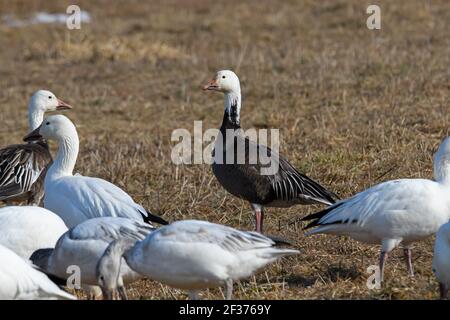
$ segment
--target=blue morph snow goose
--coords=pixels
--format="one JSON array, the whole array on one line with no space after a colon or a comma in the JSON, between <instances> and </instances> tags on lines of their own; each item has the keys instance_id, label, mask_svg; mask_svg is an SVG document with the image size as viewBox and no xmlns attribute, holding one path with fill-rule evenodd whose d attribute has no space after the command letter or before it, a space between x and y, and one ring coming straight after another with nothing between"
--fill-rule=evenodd
<instances>
[{"instance_id":1,"label":"blue morph snow goose","mask_svg":"<svg viewBox=\"0 0 450 320\"><path fill-rule=\"evenodd\" d=\"M30 143L10 145L0 150L0 200L7 202L24 201L31 205L39 205L43 195L43 183L47 166L51 163L52 159L46 142L43 138ZM60 100L51 92L45 90L39 90L31 96L28 107L29 111L29 127L31 132L41 125L45 112L50 111L70 109L71 106Z\"/></svg>"},{"instance_id":2,"label":"blue morph snow goose","mask_svg":"<svg viewBox=\"0 0 450 320\"><path fill-rule=\"evenodd\" d=\"M111 216L116 217L124 217L140 221L168 224L165 220L150 213L137 203L125 192L115 185L102 179L73 174L79 150L79 141L77 131L73 123L66 117L62 115L52 115L43 120L42 125L25 137L25 141L32 141L38 139L43 139L58 141L58 150L56 156L46 175L44 186L45 191L44 206L59 215L69 228L73 227L90 218Z\"/></svg>"},{"instance_id":3,"label":"blue morph snow goose","mask_svg":"<svg viewBox=\"0 0 450 320\"><path fill-rule=\"evenodd\" d=\"M268 147L254 142L243 135L240 130L241 89L239 79L234 72L227 70L218 71L215 77L202 89L221 92L225 95L224 103L225 107L223 119L220 131L222 138L216 140L213 154L214 160L212 167L213 172L221 185L230 193L249 202L254 210L255 216L256 231L263 232L263 207L288 207L299 204L305 205L312 204L323 204L330 205L334 203L337 196L294 168L286 159L276 153ZM263 154L276 162L274 174L262 174L262 166L259 157L256 164L251 164L249 150L254 150L259 154ZM245 146L245 161L237 162L238 157L242 157L238 150L239 145ZM227 141L227 130L235 130L233 141ZM235 155L233 161L227 161L227 154Z\"/></svg>"},{"instance_id":4,"label":"blue morph snow goose","mask_svg":"<svg viewBox=\"0 0 450 320\"><path fill-rule=\"evenodd\" d=\"M382 281L384 268L389 253L402 243L409 273L413 276L413 268L411 256L411 244L435 234L441 225L450 220L450 138L446 138L439 147L434 157L434 180L420 179L402 179L387 181L372 187L344 200L340 201L326 209L303 218L304 221L312 220L305 228L317 227L307 234L323 234L347 235L359 241L372 244L381 244L380 267Z\"/></svg>"}]
</instances>

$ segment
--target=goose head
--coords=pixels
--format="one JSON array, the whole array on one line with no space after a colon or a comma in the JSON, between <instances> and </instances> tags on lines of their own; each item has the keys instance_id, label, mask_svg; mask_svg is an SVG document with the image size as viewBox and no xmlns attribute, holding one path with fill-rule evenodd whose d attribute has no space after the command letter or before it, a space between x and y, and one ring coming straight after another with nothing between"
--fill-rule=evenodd
<instances>
[{"instance_id":1,"label":"goose head","mask_svg":"<svg viewBox=\"0 0 450 320\"><path fill-rule=\"evenodd\" d=\"M126 252L128 250L132 248L137 241L124 238L120 238L110 243L99 260L96 267L96 274L97 282L101 289L102 290L103 298L107 300L111 300L114 292L118 291L122 299L127 299L121 274L120 275L122 261L122 257Z\"/></svg>"},{"instance_id":2,"label":"goose head","mask_svg":"<svg viewBox=\"0 0 450 320\"><path fill-rule=\"evenodd\" d=\"M240 82L238 77L233 71L227 70L221 70L216 73L215 77L206 84L203 88L203 90L218 91L224 93L240 93Z\"/></svg>"},{"instance_id":3,"label":"goose head","mask_svg":"<svg viewBox=\"0 0 450 320\"><path fill-rule=\"evenodd\" d=\"M112 257L111 246L109 246L105 251L102 257L98 262L96 269L97 282L100 287L102 291L103 298L110 301L113 297L113 293L117 290L118 284L118 280L120 272L120 267L121 257Z\"/></svg>"},{"instance_id":4,"label":"goose head","mask_svg":"<svg viewBox=\"0 0 450 320\"><path fill-rule=\"evenodd\" d=\"M59 99L51 92L47 90L39 90L32 95L29 102L29 123L30 131L36 129L42 122L45 112L52 111L69 109L73 108L71 106Z\"/></svg>"},{"instance_id":5,"label":"goose head","mask_svg":"<svg viewBox=\"0 0 450 320\"><path fill-rule=\"evenodd\" d=\"M450 184L450 137L448 137L443 140L435 154L433 163L434 171L434 177L436 181L446 182Z\"/></svg>"},{"instance_id":6,"label":"goose head","mask_svg":"<svg viewBox=\"0 0 450 320\"><path fill-rule=\"evenodd\" d=\"M47 90L39 90L34 93L31 97L29 105L30 112L37 111L46 112L51 111L71 109L72 108L70 105L59 99L51 92Z\"/></svg>"},{"instance_id":7,"label":"goose head","mask_svg":"<svg viewBox=\"0 0 450 320\"><path fill-rule=\"evenodd\" d=\"M75 126L68 118L63 115L53 115L44 119L41 125L37 128L24 137L24 141L28 142L32 141L36 141L42 139L59 141L70 137L77 136L77 132Z\"/></svg>"}]
</instances>

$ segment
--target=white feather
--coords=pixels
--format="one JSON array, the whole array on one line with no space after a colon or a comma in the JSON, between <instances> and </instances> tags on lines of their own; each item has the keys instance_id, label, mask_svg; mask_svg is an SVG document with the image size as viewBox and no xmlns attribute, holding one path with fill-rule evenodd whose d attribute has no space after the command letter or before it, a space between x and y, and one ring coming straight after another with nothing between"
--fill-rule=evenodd
<instances>
[{"instance_id":1,"label":"white feather","mask_svg":"<svg viewBox=\"0 0 450 320\"><path fill-rule=\"evenodd\" d=\"M73 296L59 289L54 283L50 281L46 275L35 269L27 262L9 249L0 245L0 299L12 299L16 300L33 299L76 299Z\"/></svg>"},{"instance_id":2,"label":"white feather","mask_svg":"<svg viewBox=\"0 0 450 320\"><path fill-rule=\"evenodd\" d=\"M61 235L68 230L66 226L60 217L46 209L33 206L9 206L0 209L0 244L10 249L24 259L28 259L35 250L43 248L53 248Z\"/></svg>"}]
</instances>

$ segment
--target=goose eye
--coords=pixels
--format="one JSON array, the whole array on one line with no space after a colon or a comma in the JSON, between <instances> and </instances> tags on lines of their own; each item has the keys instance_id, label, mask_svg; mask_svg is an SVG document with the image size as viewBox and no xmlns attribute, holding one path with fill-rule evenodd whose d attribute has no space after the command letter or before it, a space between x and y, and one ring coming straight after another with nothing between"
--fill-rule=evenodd
<instances>
[{"instance_id":1,"label":"goose eye","mask_svg":"<svg viewBox=\"0 0 450 320\"><path fill-rule=\"evenodd\" d=\"M221 77L224 79L227 77L224 75Z\"/></svg>"},{"instance_id":2,"label":"goose eye","mask_svg":"<svg viewBox=\"0 0 450 320\"><path fill-rule=\"evenodd\" d=\"M49 99L52 99L52 96L48 96Z\"/></svg>"},{"instance_id":3,"label":"goose eye","mask_svg":"<svg viewBox=\"0 0 450 320\"><path fill-rule=\"evenodd\" d=\"M46 122L46 125L49 125L50 123L51 122Z\"/></svg>"}]
</instances>

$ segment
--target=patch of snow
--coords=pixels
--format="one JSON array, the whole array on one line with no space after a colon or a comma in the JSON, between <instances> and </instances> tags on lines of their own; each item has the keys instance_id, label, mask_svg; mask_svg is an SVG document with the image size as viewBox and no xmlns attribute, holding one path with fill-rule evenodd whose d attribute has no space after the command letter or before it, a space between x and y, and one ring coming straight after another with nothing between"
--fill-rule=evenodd
<instances>
[{"instance_id":1,"label":"patch of snow","mask_svg":"<svg viewBox=\"0 0 450 320\"><path fill-rule=\"evenodd\" d=\"M65 24L69 15L67 14L59 13L36 12L34 15L27 19L22 20L17 18L10 14L2 15L1 19L3 23L10 27L24 27L29 25L42 24L50 24L54 23ZM86 11L80 10L80 23L90 23L92 19L90 14Z\"/></svg>"}]
</instances>

